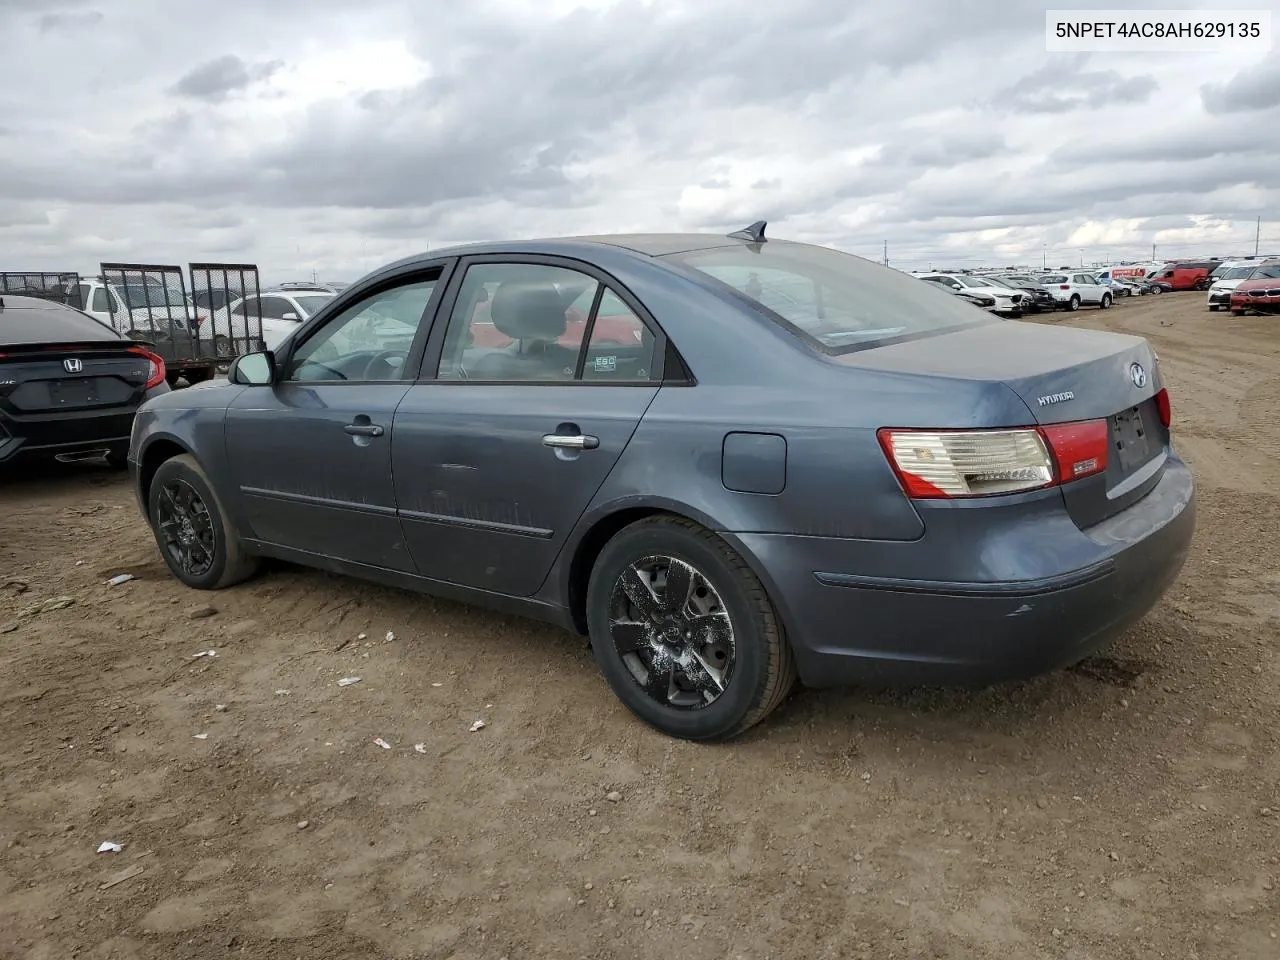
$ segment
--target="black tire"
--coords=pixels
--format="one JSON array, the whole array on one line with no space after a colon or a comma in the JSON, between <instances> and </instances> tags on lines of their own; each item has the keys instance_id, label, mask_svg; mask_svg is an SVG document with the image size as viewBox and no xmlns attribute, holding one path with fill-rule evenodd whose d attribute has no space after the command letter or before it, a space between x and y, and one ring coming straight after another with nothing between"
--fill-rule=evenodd
<instances>
[{"instance_id":1,"label":"black tire","mask_svg":"<svg viewBox=\"0 0 1280 960\"><path fill-rule=\"evenodd\" d=\"M1210 312L1218 312L1220 308L1216 305L1211 304L1208 308Z\"/></svg>"},{"instance_id":2,"label":"black tire","mask_svg":"<svg viewBox=\"0 0 1280 960\"><path fill-rule=\"evenodd\" d=\"M1112 306L1112 296L1108 293L1104 293L1100 302L1100 309L1106 310Z\"/></svg>"},{"instance_id":3,"label":"black tire","mask_svg":"<svg viewBox=\"0 0 1280 960\"><path fill-rule=\"evenodd\" d=\"M614 693L640 719L671 736L697 741L728 740L746 731L774 711L795 684L795 660L764 588L743 560L719 537L691 521L668 516L645 519L623 529L604 547L593 568L587 592L587 620L595 658ZM645 598L675 629L676 645L687 651L694 649L678 639L679 627L690 623L682 612L696 603L709 603L711 612L705 614L707 644L697 646L703 663L722 663L723 685L715 692L712 672L694 665L692 673L648 669L665 663L654 659L656 628L640 623L637 607L630 607L620 579L649 560L680 562L693 572L687 602L677 613L672 606L662 610L663 597L637 577L631 583L649 591ZM614 638L615 614L625 608L633 630L644 634L637 653L621 654ZM677 690L676 695L691 702L673 705L671 691L679 681L691 686L701 676L704 690ZM635 671L668 688L666 693L647 693ZM727 624L727 635L715 633L718 623ZM708 690L714 698L705 703Z\"/></svg>"},{"instance_id":4,"label":"black tire","mask_svg":"<svg viewBox=\"0 0 1280 960\"><path fill-rule=\"evenodd\" d=\"M205 590L222 589L243 581L255 573L259 565L259 559L246 554L230 525L204 472L193 456L183 454L165 461L156 472L152 480L148 500L148 516L160 553L174 576L189 587ZM185 497L186 491L173 489L184 485L203 505L206 521L198 525L195 545L208 561L206 565L186 567L175 554L180 548L170 544L161 524L167 517L162 502L167 495L172 504L176 494Z\"/></svg>"},{"instance_id":5,"label":"black tire","mask_svg":"<svg viewBox=\"0 0 1280 960\"><path fill-rule=\"evenodd\" d=\"M189 385L193 385L207 381L213 378L216 372L216 367L187 369L182 375Z\"/></svg>"},{"instance_id":6,"label":"black tire","mask_svg":"<svg viewBox=\"0 0 1280 960\"><path fill-rule=\"evenodd\" d=\"M1238 317L1242 317L1246 314L1244 310L1232 310L1231 312L1233 316Z\"/></svg>"},{"instance_id":7,"label":"black tire","mask_svg":"<svg viewBox=\"0 0 1280 960\"><path fill-rule=\"evenodd\" d=\"M1072 312L1079 310L1081 303L1081 299L1079 295L1074 295L1073 293L1068 303L1067 309Z\"/></svg>"},{"instance_id":8,"label":"black tire","mask_svg":"<svg viewBox=\"0 0 1280 960\"><path fill-rule=\"evenodd\" d=\"M1152 285L1150 292L1153 294L1161 294L1164 292L1162 287L1158 285Z\"/></svg>"}]
</instances>

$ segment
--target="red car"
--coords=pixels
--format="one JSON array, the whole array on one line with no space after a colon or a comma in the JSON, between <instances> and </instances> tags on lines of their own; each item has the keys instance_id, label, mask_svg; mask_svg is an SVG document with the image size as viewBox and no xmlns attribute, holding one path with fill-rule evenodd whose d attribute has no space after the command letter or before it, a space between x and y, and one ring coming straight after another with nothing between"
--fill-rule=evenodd
<instances>
[{"instance_id":1,"label":"red car","mask_svg":"<svg viewBox=\"0 0 1280 960\"><path fill-rule=\"evenodd\" d=\"M642 325L629 311L618 315L598 314L592 334L592 344L633 344L641 341ZM478 347L503 348L512 343L512 339L496 328L489 316L489 301L484 301L477 304L473 315L470 329L473 345ZM561 345L574 349L578 348L583 338L587 316L573 305L566 310L567 326L565 333L558 340Z\"/></svg>"},{"instance_id":2,"label":"red car","mask_svg":"<svg viewBox=\"0 0 1280 960\"><path fill-rule=\"evenodd\" d=\"M1209 276L1210 268L1203 264L1173 264L1151 277L1148 281L1154 292L1168 292L1200 289Z\"/></svg>"},{"instance_id":3,"label":"red car","mask_svg":"<svg viewBox=\"0 0 1280 960\"><path fill-rule=\"evenodd\" d=\"M1280 314L1280 262L1263 264L1258 267L1231 292L1230 308L1233 315L1241 316L1250 311L1265 314Z\"/></svg>"}]
</instances>

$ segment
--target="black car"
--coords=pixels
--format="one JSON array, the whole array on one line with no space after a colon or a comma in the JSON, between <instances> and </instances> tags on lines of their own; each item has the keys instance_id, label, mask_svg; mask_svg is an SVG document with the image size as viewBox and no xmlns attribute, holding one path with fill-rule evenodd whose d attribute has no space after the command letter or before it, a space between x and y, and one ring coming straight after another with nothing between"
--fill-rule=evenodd
<instances>
[{"instance_id":1,"label":"black car","mask_svg":"<svg viewBox=\"0 0 1280 960\"><path fill-rule=\"evenodd\" d=\"M5 294L0 296L0 469L30 459L53 459L66 462L105 457L111 464L124 467L135 411L144 401L168 391L164 361L142 343L126 339L101 322L75 308L43 299Z\"/></svg>"},{"instance_id":2,"label":"black car","mask_svg":"<svg viewBox=\"0 0 1280 960\"><path fill-rule=\"evenodd\" d=\"M1054 298L1043 285L1033 278L1013 275L992 275L988 279L1024 293L1023 307L1024 311L1034 313L1055 311L1058 305Z\"/></svg>"}]
</instances>

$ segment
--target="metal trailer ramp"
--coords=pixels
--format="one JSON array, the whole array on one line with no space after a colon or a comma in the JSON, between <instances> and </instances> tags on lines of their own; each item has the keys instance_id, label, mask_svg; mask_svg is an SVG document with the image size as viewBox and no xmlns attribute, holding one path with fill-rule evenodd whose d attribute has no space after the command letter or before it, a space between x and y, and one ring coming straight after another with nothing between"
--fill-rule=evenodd
<instances>
[{"instance_id":1,"label":"metal trailer ramp","mask_svg":"<svg viewBox=\"0 0 1280 960\"><path fill-rule=\"evenodd\" d=\"M181 375L190 383L202 382L214 374L218 362L212 340L201 336L201 320L208 314L197 309L187 294L184 274L180 266L102 262L100 266L102 280L117 296L109 298L112 327L130 339L148 342L165 361L169 381L172 386Z\"/></svg>"},{"instance_id":2,"label":"metal trailer ramp","mask_svg":"<svg viewBox=\"0 0 1280 960\"><path fill-rule=\"evenodd\" d=\"M19 272L0 272L0 295L7 294L36 297L82 309L79 273L75 271Z\"/></svg>"},{"instance_id":3,"label":"metal trailer ramp","mask_svg":"<svg viewBox=\"0 0 1280 960\"><path fill-rule=\"evenodd\" d=\"M202 338L210 342L219 361L218 370L225 373L231 358L263 349L262 316L259 296L261 292L258 267L252 264L212 263L190 263L188 267L191 295L197 309L208 312L208 318L199 325Z\"/></svg>"}]
</instances>

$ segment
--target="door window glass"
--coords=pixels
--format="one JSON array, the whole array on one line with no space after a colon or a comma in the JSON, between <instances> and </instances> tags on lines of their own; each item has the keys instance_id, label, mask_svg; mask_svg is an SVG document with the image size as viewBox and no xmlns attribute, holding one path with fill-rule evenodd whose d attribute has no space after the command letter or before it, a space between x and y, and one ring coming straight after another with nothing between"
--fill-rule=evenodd
<instances>
[{"instance_id":1,"label":"door window glass","mask_svg":"<svg viewBox=\"0 0 1280 960\"><path fill-rule=\"evenodd\" d=\"M402 379L414 340L437 282L435 277L375 293L351 306L333 318L302 344L290 359L284 379L294 381L381 381Z\"/></svg>"}]
</instances>

